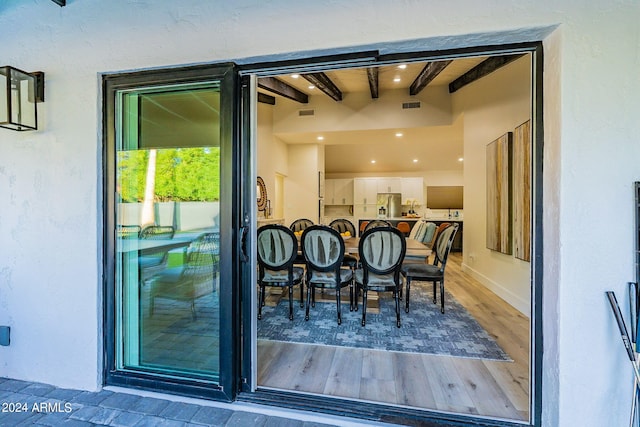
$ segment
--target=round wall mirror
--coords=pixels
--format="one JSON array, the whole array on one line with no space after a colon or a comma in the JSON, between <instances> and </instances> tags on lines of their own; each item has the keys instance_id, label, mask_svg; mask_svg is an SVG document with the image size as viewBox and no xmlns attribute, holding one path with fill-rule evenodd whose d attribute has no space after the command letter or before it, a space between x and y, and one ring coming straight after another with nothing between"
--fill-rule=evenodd
<instances>
[{"instance_id":1,"label":"round wall mirror","mask_svg":"<svg viewBox=\"0 0 640 427\"><path fill-rule=\"evenodd\" d=\"M267 207L267 192L265 184L263 179L259 175L257 178L256 194L257 200L257 207L258 211L265 211Z\"/></svg>"}]
</instances>

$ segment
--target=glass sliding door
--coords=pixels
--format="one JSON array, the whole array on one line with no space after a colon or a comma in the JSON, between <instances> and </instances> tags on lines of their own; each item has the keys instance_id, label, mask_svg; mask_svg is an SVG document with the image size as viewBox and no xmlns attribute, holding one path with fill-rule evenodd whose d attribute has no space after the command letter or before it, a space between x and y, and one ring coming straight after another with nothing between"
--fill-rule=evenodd
<instances>
[{"instance_id":1,"label":"glass sliding door","mask_svg":"<svg viewBox=\"0 0 640 427\"><path fill-rule=\"evenodd\" d=\"M105 186L108 197L106 221L114 237L106 239L107 256L113 255L112 264L108 266L107 295L108 341L109 353L107 380L114 383L138 381L144 387L152 377L155 385L166 382L168 389L175 389L177 384L192 394L208 394L217 389L226 400L232 398L236 339L233 333L234 281L232 263L234 222L231 216L233 209L233 144L232 140L233 82L214 72L186 78L176 71L168 78L141 82L116 79L107 92L107 138L108 181ZM206 393L190 391L206 385Z\"/></svg>"}]
</instances>

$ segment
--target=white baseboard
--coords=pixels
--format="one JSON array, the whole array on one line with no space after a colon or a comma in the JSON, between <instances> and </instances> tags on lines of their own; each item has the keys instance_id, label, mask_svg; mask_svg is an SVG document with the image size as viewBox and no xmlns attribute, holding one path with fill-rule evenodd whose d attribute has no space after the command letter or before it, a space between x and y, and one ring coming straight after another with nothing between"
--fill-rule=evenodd
<instances>
[{"instance_id":1,"label":"white baseboard","mask_svg":"<svg viewBox=\"0 0 640 427\"><path fill-rule=\"evenodd\" d=\"M521 298L500 284L495 282L463 262L461 268L464 273L468 274L478 281L506 302L526 316L530 318L530 302Z\"/></svg>"}]
</instances>

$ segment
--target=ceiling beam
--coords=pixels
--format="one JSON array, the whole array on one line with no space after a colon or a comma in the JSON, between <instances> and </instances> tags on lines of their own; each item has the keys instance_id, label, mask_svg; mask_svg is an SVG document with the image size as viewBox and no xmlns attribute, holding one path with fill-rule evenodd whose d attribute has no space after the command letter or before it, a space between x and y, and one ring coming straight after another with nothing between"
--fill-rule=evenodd
<instances>
[{"instance_id":1,"label":"ceiling beam","mask_svg":"<svg viewBox=\"0 0 640 427\"><path fill-rule=\"evenodd\" d=\"M276 103L276 98L270 95L265 94L261 92L258 92L258 102L267 104L271 105L275 105Z\"/></svg>"},{"instance_id":2,"label":"ceiling beam","mask_svg":"<svg viewBox=\"0 0 640 427\"><path fill-rule=\"evenodd\" d=\"M280 80L276 78L272 77L262 77L258 79L258 87L269 91L275 93L284 97L300 103L307 104L308 102L308 96L302 92Z\"/></svg>"},{"instance_id":3,"label":"ceiling beam","mask_svg":"<svg viewBox=\"0 0 640 427\"><path fill-rule=\"evenodd\" d=\"M453 61L449 60L443 61L436 61L427 63L426 65L418 75L411 85L410 88L410 95L417 95Z\"/></svg>"},{"instance_id":4,"label":"ceiling beam","mask_svg":"<svg viewBox=\"0 0 640 427\"><path fill-rule=\"evenodd\" d=\"M492 56L485 60L449 84L449 92L453 93L463 87L489 74L507 64L523 56L525 54L513 54L515 55Z\"/></svg>"},{"instance_id":5,"label":"ceiling beam","mask_svg":"<svg viewBox=\"0 0 640 427\"><path fill-rule=\"evenodd\" d=\"M62 6L66 6L66 0L51 0L55 3L62 7Z\"/></svg>"},{"instance_id":6,"label":"ceiling beam","mask_svg":"<svg viewBox=\"0 0 640 427\"><path fill-rule=\"evenodd\" d=\"M379 67L368 67L367 72L368 80L372 99L377 99L379 96Z\"/></svg>"},{"instance_id":7,"label":"ceiling beam","mask_svg":"<svg viewBox=\"0 0 640 427\"><path fill-rule=\"evenodd\" d=\"M302 74L302 78L303 77L323 92L336 101L341 101L343 96L342 93L326 74L322 72L317 72L319 73Z\"/></svg>"}]
</instances>

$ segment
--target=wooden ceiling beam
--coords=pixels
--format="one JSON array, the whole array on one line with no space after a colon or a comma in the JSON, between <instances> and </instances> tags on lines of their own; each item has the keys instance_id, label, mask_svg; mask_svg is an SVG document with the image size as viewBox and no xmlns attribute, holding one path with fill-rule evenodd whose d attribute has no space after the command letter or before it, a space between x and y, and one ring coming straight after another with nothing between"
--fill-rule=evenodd
<instances>
[{"instance_id":1,"label":"wooden ceiling beam","mask_svg":"<svg viewBox=\"0 0 640 427\"><path fill-rule=\"evenodd\" d=\"M449 84L449 93L453 93L463 87L489 74L507 64L523 56L525 54L513 54L515 55L492 56L479 64Z\"/></svg>"},{"instance_id":2,"label":"wooden ceiling beam","mask_svg":"<svg viewBox=\"0 0 640 427\"><path fill-rule=\"evenodd\" d=\"M370 91L372 99L377 99L379 96L379 67L367 67L367 73Z\"/></svg>"},{"instance_id":3,"label":"wooden ceiling beam","mask_svg":"<svg viewBox=\"0 0 640 427\"><path fill-rule=\"evenodd\" d=\"M411 85L409 93L413 96L418 94L434 79L453 61L450 60L443 61L436 61L427 63L420 73L418 75Z\"/></svg>"},{"instance_id":4,"label":"wooden ceiling beam","mask_svg":"<svg viewBox=\"0 0 640 427\"><path fill-rule=\"evenodd\" d=\"M262 77L258 79L258 87L277 94L300 103L307 104L308 102L308 95L307 95L282 81L274 77Z\"/></svg>"},{"instance_id":5,"label":"wooden ceiling beam","mask_svg":"<svg viewBox=\"0 0 640 427\"><path fill-rule=\"evenodd\" d=\"M314 85L323 92L336 101L341 101L343 96L340 90L331 80L326 74L322 72L317 72L319 73L301 74L305 79Z\"/></svg>"},{"instance_id":6,"label":"wooden ceiling beam","mask_svg":"<svg viewBox=\"0 0 640 427\"><path fill-rule=\"evenodd\" d=\"M62 7L62 6L66 6L66 0L51 0L55 3Z\"/></svg>"},{"instance_id":7,"label":"wooden ceiling beam","mask_svg":"<svg viewBox=\"0 0 640 427\"><path fill-rule=\"evenodd\" d=\"M276 98L270 95L265 94L261 92L258 92L258 102L271 105L275 105L276 103Z\"/></svg>"}]
</instances>

